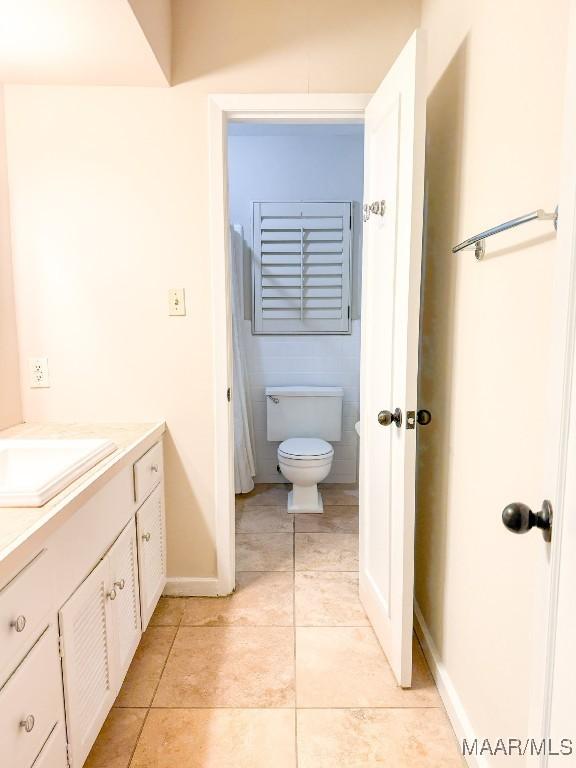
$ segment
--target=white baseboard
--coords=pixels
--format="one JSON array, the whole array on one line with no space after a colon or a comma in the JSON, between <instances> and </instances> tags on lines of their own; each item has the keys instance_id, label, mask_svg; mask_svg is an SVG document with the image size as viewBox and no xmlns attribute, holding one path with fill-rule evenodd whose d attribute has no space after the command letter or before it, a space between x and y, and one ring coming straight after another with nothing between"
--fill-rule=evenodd
<instances>
[{"instance_id":1,"label":"white baseboard","mask_svg":"<svg viewBox=\"0 0 576 768\"><path fill-rule=\"evenodd\" d=\"M227 594L228 590L224 589L217 577L206 577L202 578L184 577L168 577L163 593L165 596L194 597L213 597Z\"/></svg>"},{"instance_id":2,"label":"white baseboard","mask_svg":"<svg viewBox=\"0 0 576 768\"><path fill-rule=\"evenodd\" d=\"M464 737L470 745L476 736L463 704L451 679L441 659L419 606L415 600L414 606L415 620L415 630L432 674L436 683L438 691L443 702L461 749ZM490 764L485 756L467 755L463 757L470 768L489 768Z\"/></svg>"}]
</instances>

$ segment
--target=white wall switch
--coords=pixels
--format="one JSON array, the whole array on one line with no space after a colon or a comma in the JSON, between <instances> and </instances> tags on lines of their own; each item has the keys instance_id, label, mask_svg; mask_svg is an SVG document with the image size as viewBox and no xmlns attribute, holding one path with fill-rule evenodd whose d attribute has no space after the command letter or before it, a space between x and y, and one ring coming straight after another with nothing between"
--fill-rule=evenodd
<instances>
[{"instance_id":1,"label":"white wall switch","mask_svg":"<svg viewBox=\"0 0 576 768\"><path fill-rule=\"evenodd\" d=\"M169 289L169 315L174 316L181 316L186 315L185 297L185 293L183 288L179 289Z\"/></svg>"},{"instance_id":2,"label":"white wall switch","mask_svg":"<svg viewBox=\"0 0 576 768\"><path fill-rule=\"evenodd\" d=\"M29 359L30 388L46 388L50 387L48 364L48 358L44 357L34 357Z\"/></svg>"}]
</instances>

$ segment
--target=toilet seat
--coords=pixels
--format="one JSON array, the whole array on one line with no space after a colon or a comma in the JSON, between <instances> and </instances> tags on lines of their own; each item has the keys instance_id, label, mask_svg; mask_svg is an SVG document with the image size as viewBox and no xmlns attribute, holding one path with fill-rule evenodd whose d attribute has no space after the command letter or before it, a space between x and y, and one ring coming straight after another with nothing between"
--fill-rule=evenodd
<instances>
[{"instance_id":1,"label":"toilet seat","mask_svg":"<svg viewBox=\"0 0 576 768\"><path fill-rule=\"evenodd\" d=\"M308 462L321 461L325 461L332 458L334 450L331 444L324 440L319 438L289 438L281 443L278 449L278 457L292 461L304 461Z\"/></svg>"}]
</instances>

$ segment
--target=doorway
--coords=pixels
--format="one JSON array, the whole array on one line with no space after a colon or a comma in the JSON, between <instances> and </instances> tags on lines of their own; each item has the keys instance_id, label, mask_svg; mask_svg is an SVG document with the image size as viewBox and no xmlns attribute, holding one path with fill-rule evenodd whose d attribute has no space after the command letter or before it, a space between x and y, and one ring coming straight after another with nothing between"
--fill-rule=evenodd
<instances>
[{"instance_id":1,"label":"doorway","mask_svg":"<svg viewBox=\"0 0 576 768\"><path fill-rule=\"evenodd\" d=\"M229 594L235 587L235 535L233 413L229 405L232 377L232 336L230 246L229 241L227 143L229 123L240 124L347 124L362 124L365 108L370 99L370 95L316 94L297 95L293 94L212 96L210 104L210 133L211 141L210 166L210 202L211 258L213 267L214 335L214 387L216 392L222 392L224 397L217 398L215 410L215 454L216 476L215 492L218 577L218 593Z\"/></svg>"}]
</instances>

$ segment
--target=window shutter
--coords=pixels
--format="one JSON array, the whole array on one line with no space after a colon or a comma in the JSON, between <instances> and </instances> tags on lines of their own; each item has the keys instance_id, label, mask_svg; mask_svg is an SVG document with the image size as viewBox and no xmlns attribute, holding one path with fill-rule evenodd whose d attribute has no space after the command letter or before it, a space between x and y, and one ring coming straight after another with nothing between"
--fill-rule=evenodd
<instances>
[{"instance_id":1,"label":"window shutter","mask_svg":"<svg viewBox=\"0 0 576 768\"><path fill-rule=\"evenodd\" d=\"M313 202L289 203L256 202L253 209L254 249L253 285L254 289L254 334L344 334L350 332L351 202Z\"/></svg>"}]
</instances>

